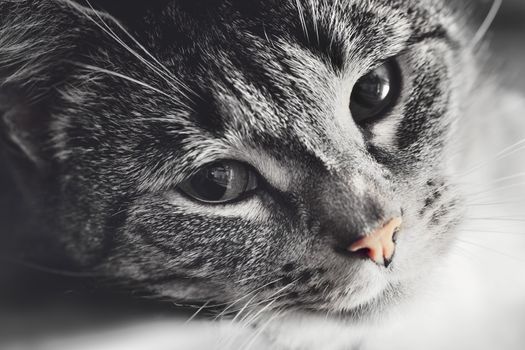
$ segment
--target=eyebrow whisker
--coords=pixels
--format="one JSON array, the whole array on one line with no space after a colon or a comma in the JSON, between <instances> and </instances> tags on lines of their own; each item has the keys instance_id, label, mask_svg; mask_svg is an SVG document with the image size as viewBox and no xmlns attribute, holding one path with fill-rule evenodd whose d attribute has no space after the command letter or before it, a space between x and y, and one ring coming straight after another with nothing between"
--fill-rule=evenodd
<instances>
[{"instance_id":1,"label":"eyebrow whisker","mask_svg":"<svg viewBox=\"0 0 525 350\"><path fill-rule=\"evenodd\" d=\"M485 19L473 38L470 44L469 49L473 51L477 48L489 30L501 8L504 0L494 0L492 5Z\"/></svg>"}]
</instances>

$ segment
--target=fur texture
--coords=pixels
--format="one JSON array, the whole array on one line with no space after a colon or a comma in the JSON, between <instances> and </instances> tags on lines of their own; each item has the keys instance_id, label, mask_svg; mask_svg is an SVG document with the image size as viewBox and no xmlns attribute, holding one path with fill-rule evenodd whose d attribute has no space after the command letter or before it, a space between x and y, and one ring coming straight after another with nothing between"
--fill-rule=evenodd
<instances>
[{"instance_id":1,"label":"fur texture","mask_svg":"<svg viewBox=\"0 0 525 350\"><path fill-rule=\"evenodd\" d=\"M347 322L379 317L387 308L411 297L422 279L440 265L449 250L463 213L461 196L452 180L456 127L462 118L465 100L475 86L477 69L471 45L474 34L460 11L439 0L411 1L382 0L212 1L169 1L120 23L109 15L69 1L1 0L0 5L0 96L5 145L14 150L9 167L38 170L22 171L22 185L33 184L30 200L37 214L38 234L83 271L92 272L183 304L223 305L225 314L247 313L246 321L254 323L274 315L286 323L300 315L327 316ZM254 196L232 204L208 206L188 199L176 187L203 166L220 159L235 159L251 165L266 183ZM383 119L363 128L354 123L349 108L350 95L357 80L392 56L400 63L404 89L395 108ZM386 268L335 251L334 246L348 246L356 237L401 214L404 219L393 264Z\"/></svg>"}]
</instances>

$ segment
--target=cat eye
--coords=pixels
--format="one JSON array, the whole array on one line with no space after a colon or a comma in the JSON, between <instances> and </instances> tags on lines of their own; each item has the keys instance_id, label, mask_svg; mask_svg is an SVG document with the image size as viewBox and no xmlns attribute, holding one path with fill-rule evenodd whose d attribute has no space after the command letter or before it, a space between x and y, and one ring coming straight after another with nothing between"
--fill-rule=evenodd
<instances>
[{"instance_id":1,"label":"cat eye","mask_svg":"<svg viewBox=\"0 0 525 350\"><path fill-rule=\"evenodd\" d=\"M198 201L210 204L222 204L237 201L252 193L258 188L258 175L248 166L240 162L229 160L224 160L213 163L202 168L194 175L179 186L179 189L188 196Z\"/></svg>"},{"instance_id":2,"label":"cat eye","mask_svg":"<svg viewBox=\"0 0 525 350\"><path fill-rule=\"evenodd\" d=\"M397 102L400 95L402 86L400 69L395 60L391 59L359 79L354 87L351 95L350 108L352 116L357 124L364 124L382 117L392 109Z\"/></svg>"}]
</instances>

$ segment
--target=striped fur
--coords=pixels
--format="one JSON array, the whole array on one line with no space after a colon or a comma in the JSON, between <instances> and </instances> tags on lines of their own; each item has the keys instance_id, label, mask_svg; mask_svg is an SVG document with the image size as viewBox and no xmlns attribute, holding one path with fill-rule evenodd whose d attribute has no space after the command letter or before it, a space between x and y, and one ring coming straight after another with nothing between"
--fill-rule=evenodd
<instances>
[{"instance_id":1,"label":"striped fur","mask_svg":"<svg viewBox=\"0 0 525 350\"><path fill-rule=\"evenodd\" d=\"M458 10L447 7L442 1L354 0L292 0L170 1L128 21L118 22L110 15L93 10L85 3L56 0L0 0L0 92L6 102L1 105L6 143L39 164L39 171L29 175L40 184L33 192L46 235L82 270L94 271L132 285L144 286L152 295L167 297L182 304L205 303L231 305L229 312L245 307L260 311L321 312L351 320L373 315L410 295L418 281L439 265L452 241L455 226L461 219L461 199L450 178L455 126L462 114L462 106L475 81L476 69L470 43L474 35ZM266 185L253 197L235 204L210 206L187 200L175 187L202 166L219 159L236 159L252 165L264 178ZM386 59L396 56L403 74L403 92L399 102L386 118L363 129L354 123L348 107L353 85L358 79ZM394 264L388 269L334 253L333 245L372 230L385 220L402 213L404 220ZM23 105L25 119L19 116Z\"/></svg>"}]
</instances>

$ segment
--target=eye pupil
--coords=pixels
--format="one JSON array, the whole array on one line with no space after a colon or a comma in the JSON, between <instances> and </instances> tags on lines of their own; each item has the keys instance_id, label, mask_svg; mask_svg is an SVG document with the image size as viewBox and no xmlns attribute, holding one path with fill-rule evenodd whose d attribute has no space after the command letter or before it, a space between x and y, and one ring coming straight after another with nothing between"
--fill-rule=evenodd
<instances>
[{"instance_id":1,"label":"eye pupil","mask_svg":"<svg viewBox=\"0 0 525 350\"><path fill-rule=\"evenodd\" d=\"M395 62L390 60L378 68L372 71L359 79L355 85L351 97L350 108L353 117L358 124L367 122L385 115L396 102L401 90L401 80L399 70Z\"/></svg>"},{"instance_id":2,"label":"eye pupil","mask_svg":"<svg viewBox=\"0 0 525 350\"><path fill-rule=\"evenodd\" d=\"M227 191L230 182L231 174L225 166L221 164L218 164L213 167L205 168L201 170L194 176L190 180L191 185L195 193L203 198L207 198L211 201L217 201L221 199Z\"/></svg>"},{"instance_id":3,"label":"eye pupil","mask_svg":"<svg viewBox=\"0 0 525 350\"><path fill-rule=\"evenodd\" d=\"M390 90L390 84L389 77L375 71L370 73L363 78L358 82L360 91L356 96L360 101L362 103L371 107L376 103L380 102L387 98Z\"/></svg>"},{"instance_id":4,"label":"eye pupil","mask_svg":"<svg viewBox=\"0 0 525 350\"><path fill-rule=\"evenodd\" d=\"M214 163L204 167L185 182L178 186L182 192L196 200L207 203L225 203L234 201L257 188L257 178L254 172L247 166L241 163L233 161L223 161Z\"/></svg>"}]
</instances>

